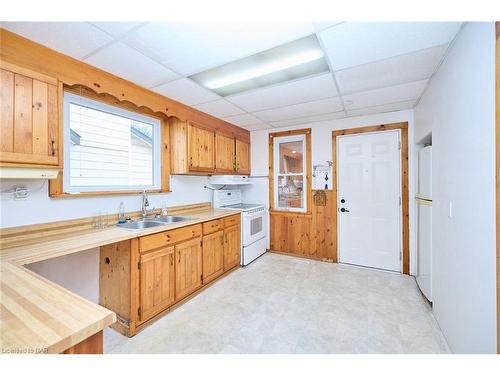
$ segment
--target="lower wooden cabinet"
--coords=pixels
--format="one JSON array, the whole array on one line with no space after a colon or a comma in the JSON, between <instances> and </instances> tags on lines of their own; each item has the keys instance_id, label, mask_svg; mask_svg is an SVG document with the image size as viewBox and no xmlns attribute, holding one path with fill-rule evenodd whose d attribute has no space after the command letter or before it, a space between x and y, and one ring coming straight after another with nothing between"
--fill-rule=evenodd
<instances>
[{"instance_id":1,"label":"lower wooden cabinet","mask_svg":"<svg viewBox=\"0 0 500 375\"><path fill-rule=\"evenodd\" d=\"M239 224L226 228L224 231L224 270L228 270L240 264L241 250L241 239L240 228Z\"/></svg>"},{"instance_id":2,"label":"lower wooden cabinet","mask_svg":"<svg viewBox=\"0 0 500 375\"><path fill-rule=\"evenodd\" d=\"M100 250L100 266L99 303L117 314L117 322L111 326L126 336L132 336L156 316L172 307L202 287L240 264L240 213L220 219L208 221L202 224L195 224L154 234L103 246Z\"/></svg>"},{"instance_id":3,"label":"lower wooden cabinet","mask_svg":"<svg viewBox=\"0 0 500 375\"><path fill-rule=\"evenodd\" d=\"M141 255L139 263L139 320L144 321L173 304L175 300L174 257L174 246L170 246Z\"/></svg>"},{"instance_id":4,"label":"lower wooden cabinet","mask_svg":"<svg viewBox=\"0 0 500 375\"><path fill-rule=\"evenodd\" d=\"M179 300L192 293L201 286L202 272L202 262L201 239L197 238L182 243L175 246L175 299Z\"/></svg>"},{"instance_id":5,"label":"lower wooden cabinet","mask_svg":"<svg viewBox=\"0 0 500 375\"><path fill-rule=\"evenodd\" d=\"M224 245L224 230L221 230L204 236L202 249L203 259L203 284L207 284L219 276L224 272L224 251L223 253Z\"/></svg>"}]
</instances>

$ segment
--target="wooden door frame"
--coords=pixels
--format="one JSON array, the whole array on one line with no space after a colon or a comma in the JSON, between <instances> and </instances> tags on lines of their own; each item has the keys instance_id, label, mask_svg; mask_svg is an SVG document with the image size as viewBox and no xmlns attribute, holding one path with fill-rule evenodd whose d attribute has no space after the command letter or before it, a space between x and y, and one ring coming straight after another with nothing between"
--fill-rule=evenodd
<instances>
[{"instance_id":1,"label":"wooden door frame","mask_svg":"<svg viewBox=\"0 0 500 375\"><path fill-rule=\"evenodd\" d=\"M337 224L332 230L334 233L333 237L335 242L338 255L338 213L337 200L338 196L337 185L337 136L350 135L393 130L401 130L401 183L402 205L402 274L409 274L409 260L410 256L409 249L409 180L408 167L409 163L408 122L402 122L400 123L394 123L363 127L349 129L337 130L332 132L332 155L333 165L332 169L333 193L333 209L335 213Z\"/></svg>"}]
</instances>

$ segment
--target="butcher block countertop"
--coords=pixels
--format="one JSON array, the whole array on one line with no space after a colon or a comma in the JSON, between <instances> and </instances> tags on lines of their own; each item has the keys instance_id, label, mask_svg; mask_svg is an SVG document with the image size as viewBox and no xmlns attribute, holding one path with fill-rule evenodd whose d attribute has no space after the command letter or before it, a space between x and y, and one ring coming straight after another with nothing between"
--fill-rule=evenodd
<instances>
[{"instance_id":1,"label":"butcher block countertop","mask_svg":"<svg viewBox=\"0 0 500 375\"><path fill-rule=\"evenodd\" d=\"M190 217L191 220L140 230L128 230L112 226L105 229L75 233L39 242L0 249L0 349L2 353L60 353L100 331L117 320L114 312L83 298L27 269L24 265L96 248L104 245L203 222L236 214L239 212L224 209L202 208L204 209L175 214Z\"/></svg>"}]
</instances>

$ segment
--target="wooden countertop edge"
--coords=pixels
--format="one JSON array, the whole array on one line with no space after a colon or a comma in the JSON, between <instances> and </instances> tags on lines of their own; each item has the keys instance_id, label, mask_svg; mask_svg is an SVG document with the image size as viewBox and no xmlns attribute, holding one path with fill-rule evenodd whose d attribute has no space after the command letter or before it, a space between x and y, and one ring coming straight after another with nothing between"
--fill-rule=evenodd
<instances>
[{"instance_id":1,"label":"wooden countertop edge","mask_svg":"<svg viewBox=\"0 0 500 375\"><path fill-rule=\"evenodd\" d=\"M22 271L27 277L36 277L40 283L45 283L47 288L54 288L79 299L84 303L92 305L99 314L109 312L89 325L68 335L62 339L50 344L43 348L49 353L60 353L107 327L116 321L116 313L90 301L35 273L23 266L27 264L50 259L91 249L108 244L183 227L238 214L239 211L219 209L205 209L197 211L189 210L191 216L200 215L202 216L185 222L166 225L138 231L133 231L115 227L97 231L92 231L76 236L71 234L65 237L33 244L3 249L0 255L0 270L15 266L18 271ZM80 243L79 239L87 239L97 234L107 234L104 239ZM80 244L67 248L59 248L70 239ZM40 246L48 247L46 251L37 252ZM2 345L1 348L6 350L13 349ZM10 285L14 290L17 285ZM53 247L59 247L56 251Z\"/></svg>"}]
</instances>

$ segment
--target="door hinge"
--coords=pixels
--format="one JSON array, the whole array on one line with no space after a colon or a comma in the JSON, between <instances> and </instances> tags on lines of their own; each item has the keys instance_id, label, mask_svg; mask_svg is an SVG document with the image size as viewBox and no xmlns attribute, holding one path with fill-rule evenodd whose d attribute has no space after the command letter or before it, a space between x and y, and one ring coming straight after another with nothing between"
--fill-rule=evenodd
<instances>
[{"instance_id":1,"label":"door hinge","mask_svg":"<svg viewBox=\"0 0 500 375\"><path fill-rule=\"evenodd\" d=\"M141 317L141 308L139 307L137 311L139 317L140 315Z\"/></svg>"},{"instance_id":2,"label":"door hinge","mask_svg":"<svg viewBox=\"0 0 500 375\"><path fill-rule=\"evenodd\" d=\"M201 273L200 278L201 283L203 283L203 276Z\"/></svg>"},{"instance_id":3,"label":"door hinge","mask_svg":"<svg viewBox=\"0 0 500 375\"><path fill-rule=\"evenodd\" d=\"M138 262L137 265L137 267L140 271L141 267L141 262Z\"/></svg>"},{"instance_id":4,"label":"door hinge","mask_svg":"<svg viewBox=\"0 0 500 375\"><path fill-rule=\"evenodd\" d=\"M203 241L200 241L200 247L203 247Z\"/></svg>"},{"instance_id":5,"label":"door hinge","mask_svg":"<svg viewBox=\"0 0 500 375\"><path fill-rule=\"evenodd\" d=\"M399 197L399 204L401 207L402 203L402 199L403 198Z\"/></svg>"},{"instance_id":6,"label":"door hinge","mask_svg":"<svg viewBox=\"0 0 500 375\"><path fill-rule=\"evenodd\" d=\"M401 141L398 141L398 149L401 150Z\"/></svg>"},{"instance_id":7,"label":"door hinge","mask_svg":"<svg viewBox=\"0 0 500 375\"><path fill-rule=\"evenodd\" d=\"M402 259L402 253L400 250L399 257L400 262Z\"/></svg>"}]
</instances>

